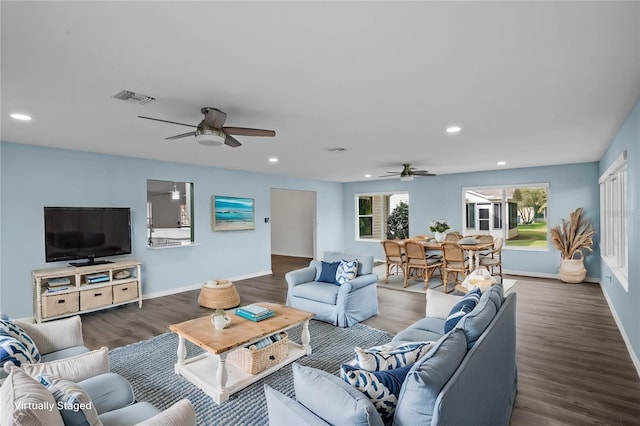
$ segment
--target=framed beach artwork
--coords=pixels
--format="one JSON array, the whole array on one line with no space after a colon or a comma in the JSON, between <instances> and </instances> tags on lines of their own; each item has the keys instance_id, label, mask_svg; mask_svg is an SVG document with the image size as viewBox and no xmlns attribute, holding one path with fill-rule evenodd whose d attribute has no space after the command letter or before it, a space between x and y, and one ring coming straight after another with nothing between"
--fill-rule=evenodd
<instances>
[{"instance_id":1,"label":"framed beach artwork","mask_svg":"<svg viewBox=\"0 0 640 426\"><path fill-rule=\"evenodd\" d=\"M254 218L255 214L254 198L246 198L214 195L212 198L213 220L213 231L220 231L251 230L255 229L255 222Z\"/></svg>"}]
</instances>

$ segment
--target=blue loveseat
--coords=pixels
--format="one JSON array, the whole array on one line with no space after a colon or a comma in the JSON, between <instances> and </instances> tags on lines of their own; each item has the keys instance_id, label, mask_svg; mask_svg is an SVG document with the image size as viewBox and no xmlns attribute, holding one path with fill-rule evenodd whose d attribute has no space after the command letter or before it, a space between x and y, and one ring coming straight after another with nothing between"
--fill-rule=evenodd
<instances>
[{"instance_id":1,"label":"blue loveseat","mask_svg":"<svg viewBox=\"0 0 640 426\"><path fill-rule=\"evenodd\" d=\"M484 292L475 308L461 319L452 331L444 334L445 317L428 316L418 321L396 335L392 343L438 340L434 346L412 366L402 384L393 418L392 425L458 425L500 426L509 424L517 383L516 360L516 293L511 293L504 299L502 285L497 285ZM293 371L296 400L291 399L265 385L270 425L275 426L294 424L318 425L322 424L343 425L383 425L382 419L369 399L336 376L323 371L294 364ZM454 302L458 300L455 296L445 295ZM427 313L431 309L427 300Z\"/></svg>"},{"instance_id":2,"label":"blue loveseat","mask_svg":"<svg viewBox=\"0 0 640 426\"><path fill-rule=\"evenodd\" d=\"M324 252L324 262L332 262L358 260L358 268L356 277L341 285L317 281L322 271L322 261L312 260L309 267L289 272L285 276L288 285L287 300L286 304L293 307L315 313L315 319L330 323L340 327L348 327L378 314L378 305L376 284L378 279L377 274L373 273L373 256L358 256L337 252Z\"/></svg>"}]
</instances>

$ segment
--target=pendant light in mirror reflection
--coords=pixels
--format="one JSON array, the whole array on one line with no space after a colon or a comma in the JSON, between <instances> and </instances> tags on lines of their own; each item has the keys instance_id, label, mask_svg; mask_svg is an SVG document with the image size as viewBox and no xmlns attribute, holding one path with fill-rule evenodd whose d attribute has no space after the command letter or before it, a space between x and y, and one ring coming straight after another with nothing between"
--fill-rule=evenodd
<instances>
[{"instance_id":1,"label":"pendant light in mirror reflection","mask_svg":"<svg viewBox=\"0 0 640 426\"><path fill-rule=\"evenodd\" d=\"M151 248L162 248L188 246L194 244L193 213L193 183L187 182L154 180L148 179L147 184L147 246Z\"/></svg>"}]
</instances>

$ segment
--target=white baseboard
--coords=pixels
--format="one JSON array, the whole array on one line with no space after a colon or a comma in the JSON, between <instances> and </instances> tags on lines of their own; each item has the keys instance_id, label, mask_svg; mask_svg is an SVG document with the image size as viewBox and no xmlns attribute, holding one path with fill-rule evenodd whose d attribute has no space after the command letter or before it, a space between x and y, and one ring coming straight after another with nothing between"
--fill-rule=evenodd
<instances>
[{"instance_id":1,"label":"white baseboard","mask_svg":"<svg viewBox=\"0 0 640 426\"><path fill-rule=\"evenodd\" d=\"M559 274L541 273L526 271L505 270L507 269L503 270L503 274L508 275L514 275L527 277L540 278L556 279L560 280ZM600 283L600 279L593 277L586 277L584 281L594 283Z\"/></svg>"},{"instance_id":2,"label":"white baseboard","mask_svg":"<svg viewBox=\"0 0 640 426\"><path fill-rule=\"evenodd\" d=\"M620 332L627 348L628 352L635 367L638 375L640 378L640 360L637 355L634 351L629 339L615 310L613 306L610 298L604 287L600 285L601 288L613 317Z\"/></svg>"},{"instance_id":3,"label":"white baseboard","mask_svg":"<svg viewBox=\"0 0 640 426\"><path fill-rule=\"evenodd\" d=\"M312 255L314 254L308 255L298 253L291 253L277 252L273 252L270 254L275 255L291 257L311 258L315 257Z\"/></svg>"},{"instance_id":4,"label":"white baseboard","mask_svg":"<svg viewBox=\"0 0 640 426\"><path fill-rule=\"evenodd\" d=\"M142 299L144 300L156 298L170 295L192 290L200 289L204 283L205 282L194 284L163 291L151 293L143 293ZM238 281L257 277L267 275L271 275L273 271L269 270L250 274L228 278L226 278L232 281Z\"/></svg>"}]
</instances>

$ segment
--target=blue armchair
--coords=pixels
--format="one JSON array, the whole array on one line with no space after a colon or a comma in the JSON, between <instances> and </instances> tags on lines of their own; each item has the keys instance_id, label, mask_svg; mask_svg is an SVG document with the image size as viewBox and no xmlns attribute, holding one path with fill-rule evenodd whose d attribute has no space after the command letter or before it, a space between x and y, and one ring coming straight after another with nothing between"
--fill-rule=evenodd
<instances>
[{"instance_id":1,"label":"blue armchair","mask_svg":"<svg viewBox=\"0 0 640 426\"><path fill-rule=\"evenodd\" d=\"M378 314L378 304L376 284L378 279L377 274L373 273L373 256L357 256L335 252L324 252L324 262L336 262L342 260L358 260L358 269L356 277L341 285L317 281L320 276L322 268L322 262L313 259L308 267L289 272L285 276L288 286L287 305L314 313L316 319L341 327L348 327Z\"/></svg>"}]
</instances>

